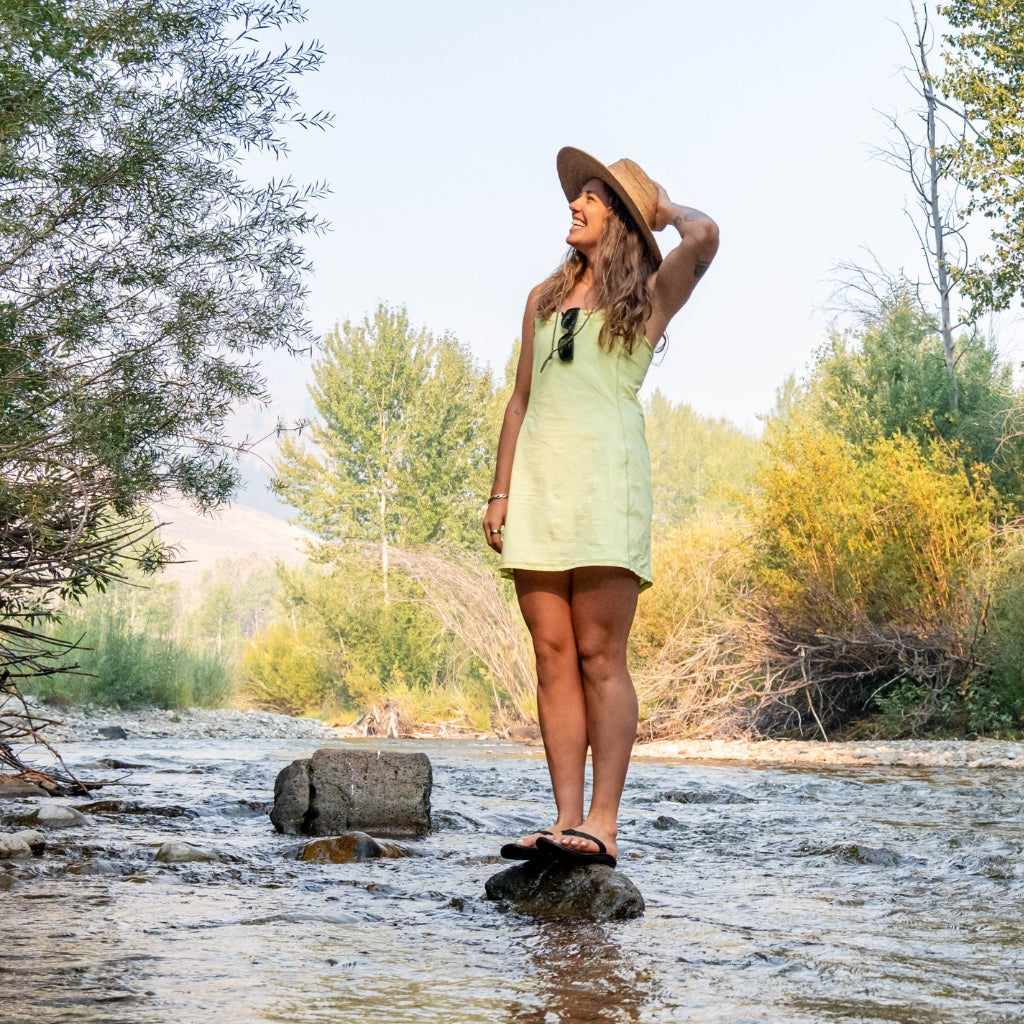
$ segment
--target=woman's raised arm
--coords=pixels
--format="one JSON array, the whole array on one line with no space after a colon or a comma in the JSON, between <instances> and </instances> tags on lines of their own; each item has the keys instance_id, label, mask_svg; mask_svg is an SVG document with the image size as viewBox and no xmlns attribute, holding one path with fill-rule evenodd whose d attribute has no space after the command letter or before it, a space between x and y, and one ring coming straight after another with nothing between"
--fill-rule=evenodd
<instances>
[{"instance_id":1,"label":"woman's raised arm","mask_svg":"<svg viewBox=\"0 0 1024 1024\"><path fill-rule=\"evenodd\" d=\"M654 346L665 331L670 320L686 302L698 282L713 260L719 245L719 232L717 224L701 211L672 202L664 188L659 185L659 201L653 230L659 231L671 225L679 232L680 242L664 259L656 274L652 290L652 314L647 323L647 337Z\"/></svg>"}]
</instances>

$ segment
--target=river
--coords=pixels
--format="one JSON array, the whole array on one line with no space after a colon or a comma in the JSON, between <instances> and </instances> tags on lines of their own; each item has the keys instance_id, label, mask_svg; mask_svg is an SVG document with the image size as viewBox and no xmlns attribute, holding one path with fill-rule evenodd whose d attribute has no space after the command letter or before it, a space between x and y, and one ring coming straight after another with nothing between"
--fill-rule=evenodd
<instances>
[{"instance_id":1,"label":"river","mask_svg":"<svg viewBox=\"0 0 1024 1024\"><path fill-rule=\"evenodd\" d=\"M513 744L391 741L389 749L426 751L434 765L433 834L408 846L422 856L339 865L295 861L296 839L275 834L266 815L277 771L326 742L151 739L66 743L61 752L82 777L125 778L95 794L145 805L152 814L93 815L84 827L50 832L44 856L1 866L15 878L1 896L5 954L0 963L0 1019L8 1024L100 1024L326 1022L333 1024L596 1024L694 1021L703 1024L1003 1024L1024 1021L1024 836L1024 771L1008 769L776 766L729 763L634 763L625 792L619 866L646 896L646 916L623 923L541 922L517 915L483 898L485 878L508 865L495 856L501 842L549 821L545 762ZM218 851L219 862L161 865L152 858L157 846L173 837ZM147 766L118 773L101 765L110 756ZM7 802L6 830L29 803ZM198 816L172 815L175 806L193 809Z\"/></svg>"}]
</instances>

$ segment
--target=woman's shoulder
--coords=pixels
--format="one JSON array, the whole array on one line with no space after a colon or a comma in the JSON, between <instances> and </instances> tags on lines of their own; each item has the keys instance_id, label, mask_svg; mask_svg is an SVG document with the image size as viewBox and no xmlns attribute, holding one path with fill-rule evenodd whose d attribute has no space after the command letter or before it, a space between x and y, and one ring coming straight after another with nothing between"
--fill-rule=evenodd
<instances>
[{"instance_id":1,"label":"woman's shoulder","mask_svg":"<svg viewBox=\"0 0 1024 1024\"><path fill-rule=\"evenodd\" d=\"M541 282L532 288L528 295L526 307L526 318L532 321L539 319L539 308L540 298L544 290L545 282Z\"/></svg>"}]
</instances>

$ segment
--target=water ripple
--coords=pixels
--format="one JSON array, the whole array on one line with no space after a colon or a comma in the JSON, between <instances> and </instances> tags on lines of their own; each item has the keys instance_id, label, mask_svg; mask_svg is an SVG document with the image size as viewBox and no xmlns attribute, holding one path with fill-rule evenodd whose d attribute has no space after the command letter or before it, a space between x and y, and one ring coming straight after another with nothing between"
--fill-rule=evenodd
<instances>
[{"instance_id":1,"label":"water ripple","mask_svg":"<svg viewBox=\"0 0 1024 1024\"><path fill-rule=\"evenodd\" d=\"M626 785L619 865L646 895L646 917L617 925L531 921L483 899L483 881L506 865L495 856L500 842L552 820L544 761L508 744L391 743L396 750L426 749L434 765L434 832L415 846L421 857L338 865L295 862L296 839L275 835L265 813L277 771L313 748L294 742L150 741L66 745L74 767L111 758L133 766L104 797L119 800L80 829L57 833L43 858L4 864L5 959L0 969L0 998L7 1024L154 1024L158 1022L428 1024L658 1024L688 1020L709 1024L1006 1024L1024 1019L1024 847L1020 833L1024 772L997 770L637 763ZM219 863L157 865L153 851L170 838L213 848L226 857Z\"/></svg>"}]
</instances>

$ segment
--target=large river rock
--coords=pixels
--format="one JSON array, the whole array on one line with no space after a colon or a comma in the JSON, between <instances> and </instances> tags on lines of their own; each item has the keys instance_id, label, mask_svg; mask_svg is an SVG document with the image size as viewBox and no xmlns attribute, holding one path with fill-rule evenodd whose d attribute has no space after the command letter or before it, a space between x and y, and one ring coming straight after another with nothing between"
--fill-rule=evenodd
<instances>
[{"instance_id":1,"label":"large river rock","mask_svg":"<svg viewBox=\"0 0 1024 1024\"><path fill-rule=\"evenodd\" d=\"M485 889L489 899L510 903L521 913L544 918L581 918L591 920L606 920L634 918L643 915L645 908L643 896L629 878L621 872L604 865L574 865L552 860L533 861L511 867L487 879Z\"/></svg>"},{"instance_id":2,"label":"large river rock","mask_svg":"<svg viewBox=\"0 0 1024 1024\"><path fill-rule=\"evenodd\" d=\"M355 830L388 837L417 837L427 834L431 829L430 806L432 771L427 754L325 748L317 751L309 758L294 761L277 775L270 818L277 831L288 834L331 836Z\"/></svg>"}]
</instances>

